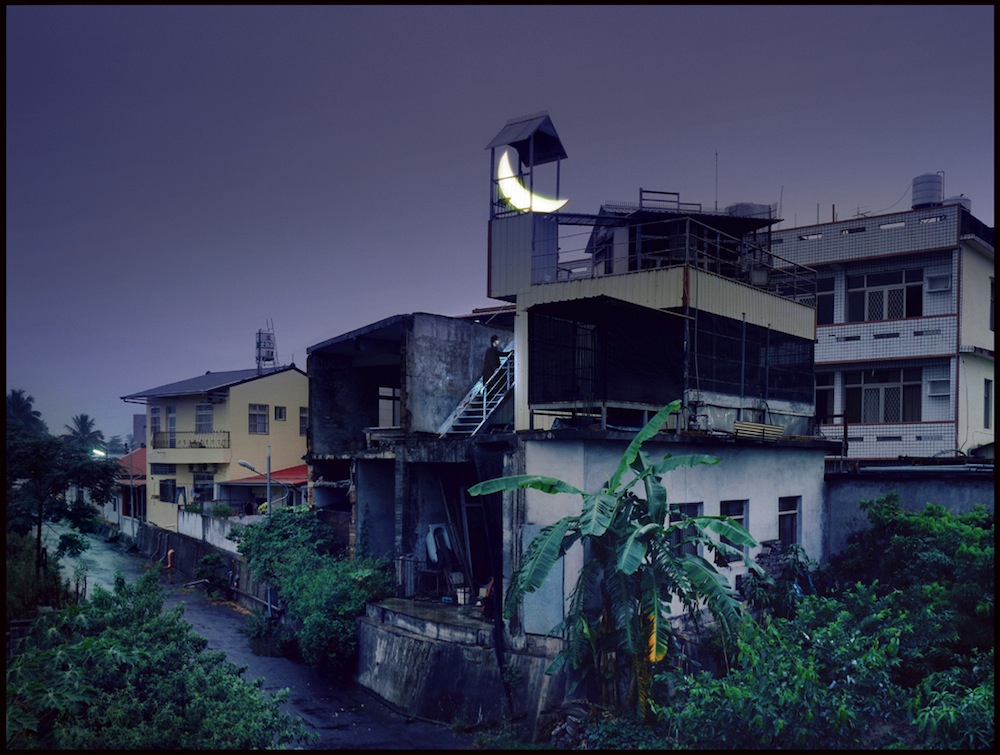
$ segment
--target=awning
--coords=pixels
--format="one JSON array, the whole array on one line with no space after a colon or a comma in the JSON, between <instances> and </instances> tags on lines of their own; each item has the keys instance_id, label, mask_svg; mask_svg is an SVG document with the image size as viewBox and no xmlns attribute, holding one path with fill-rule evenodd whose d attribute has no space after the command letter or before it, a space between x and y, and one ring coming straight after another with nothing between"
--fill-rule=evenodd
<instances>
[{"instance_id":1,"label":"awning","mask_svg":"<svg viewBox=\"0 0 1000 755\"><path fill-rule=\"evenodd\" d=\"M295 487L301 486L308 483L308 465L303 464L292 467L271 471L271 477L272 483L279 483ZM266 475L254 475L247 477L221 482L220 485L239 486L253 486L266 485Z\"/></svg>"}]
</instances>

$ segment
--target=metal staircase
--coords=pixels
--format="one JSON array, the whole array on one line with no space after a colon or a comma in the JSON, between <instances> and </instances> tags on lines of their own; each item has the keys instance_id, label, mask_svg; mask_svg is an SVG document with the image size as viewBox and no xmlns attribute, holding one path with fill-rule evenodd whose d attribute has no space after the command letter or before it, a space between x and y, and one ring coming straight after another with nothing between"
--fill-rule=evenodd
<instances>
[{"instance_id":1,"label":"metal staircase","mask_svg":"<svg viewBox=\"0 0 1000 755\"><path fill-rule=\"evenodd\" d=\"M486 380L485 389L482 377L478 380L441 426L438 431L440 437L451 436L470 436L476 434L487 422L511 391L514 384L514 374L513 341L504 350L508 352L507 356L501 358L500 367Z\"/></svg>"}]
</instances>

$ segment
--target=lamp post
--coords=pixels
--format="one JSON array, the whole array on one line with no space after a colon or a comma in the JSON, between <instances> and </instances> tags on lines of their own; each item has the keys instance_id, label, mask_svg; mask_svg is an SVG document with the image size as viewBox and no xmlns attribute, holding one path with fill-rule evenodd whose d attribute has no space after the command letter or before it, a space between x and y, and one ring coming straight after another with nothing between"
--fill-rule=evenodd
<instances>
[{"instance_id":1,"label":"lamp post","mask_svg":"<svg viewBox=\"0 0 1000 755\"><path fill-rule=\"evenodd\" d=\"M271 513L271 447L267 446L267 457L266 476L245 460L238 460L239 465L259 475L266 477L267 485L266 489L267 501L267 516L270 517ZM268 617L272 617L271 594L271 587L268 583L267 592L267 599Z\"/></svg>"}]
</instances>

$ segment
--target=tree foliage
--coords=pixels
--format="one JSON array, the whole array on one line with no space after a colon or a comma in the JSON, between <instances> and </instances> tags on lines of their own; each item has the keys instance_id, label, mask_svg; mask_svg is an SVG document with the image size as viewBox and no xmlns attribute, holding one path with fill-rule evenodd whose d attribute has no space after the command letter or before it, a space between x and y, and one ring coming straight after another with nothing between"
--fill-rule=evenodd
<instances>
[{"instance_id":1,"label":"tree foliage","mask_svg":"<svg viewBox=\"0 0 1000 755\"><path fill-rule=\"evenodd\" d=\"M258 523L234 527L231 535L255 576L275 588L280 596L300 654L307 663L322 667L335 673L347 673L353 669L357 646L356 618L363 613L367 602L384 598L392 593L392 576L386 560L361 556L352 558L346 556L332 529L318 520L312 512L281 507Z\"/></svg>"},{"instance_id":2,"label":"tree foliage","mask_svg":"<svg viewBox=\"0 0 1000 755\"><path fill-rule=\"evenodd\" d=\"M43 567L42 531L45 522L66 519L80 531L92 531L98 519L98 511L79 496L67 501L66 493L72 488L89 491L90 500L99 505L111 500L117 482L118 464L106 457L94 457L91 439L104 438L87 415L77 415L74 419L75 431L59 438L49 435L32 403L33 399L22 391L12 390L7 397L8 426L6 436L6 522L8 532L23 534L35 532L36 571L40 572Z\"/></svg>"},{"instance_id":3,"label":"tree foliage","mask_svg":"<svg viewBox=\"0 0 1000 755\"><path fill-rule=\"evenodd\" d=\"M952 514L935 505L918 512L902 511L895 496L863 504L872 522L838 562L807 576L804 561L787 570L795 581L817 586L815 595L779 586L784 594L798 597L761 599L765 611L758 622L748 619L740 631L736 663L725 676L660 674L653 705L663 746L682 748L742 749L761 748L849 748L994 749L993 515L979 506L967 514Z\"/></svg>"},{"instance_id":4,"label":"tree foliage","mask_svg":"<svg viewBox=\"0 0 1000 755\"><path fill-rule=\"evenodd\" d=\"M756 545L749 533L729 518L707 516L679 517L671 513L662 477L674 469L719 463L718 457L704 455L670 456L653 460L642 446L656 435L681 402L675 401L658 412L631 441L610 479L599 491L588 493L558 479L537 475L520 475L484 481L469 489L471 495L485 495L506 490L533 489L549 494L581 495L583 503L580 513L563 518L543 528L528 547L508 587L504 611L509 619L528 593L539 589L558 560L578 542L585 548L585 562L570 598L565 620L554 631L565 631L565 645L548 671L553 672L565 666L572 670L574 683L598 685L603 703L645 716L653 665L667 657L671 649L670 603L676 599L691 613L707 608L726 637L734 637L741 619L741 609L727 580L703 554L734 555L744 560L743 547Z\"/></svg>"},{"instance_id":5,"label":"tree foliage","mask_svg":"<svg viewBox=\"0 0 1000 755\"><path fill-rule=\"evenodd\" d=\"M28 648L7 665L7 749L124 749L147 750L176 749L265 749L297 742L307 742L310 736L303 722L281 711L288 691L272 695L262 691L262 680L247 681L242 676L245 670L225 660L223 652L206 652L207 641L196 635L182 617L183 607L163 613L163 595L155 573L149 573L130 586L119 572L113 593L99 587L89 602L44 616L34 627Z\"/></svg>"}]
</instances>

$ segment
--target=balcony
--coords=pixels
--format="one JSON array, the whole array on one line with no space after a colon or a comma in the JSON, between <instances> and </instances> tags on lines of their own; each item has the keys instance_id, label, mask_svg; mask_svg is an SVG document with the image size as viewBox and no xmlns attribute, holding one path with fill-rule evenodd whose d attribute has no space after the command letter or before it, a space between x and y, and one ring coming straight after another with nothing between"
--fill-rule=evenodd
<instances>
[{"instance_id":1,"label":"balcony","mask_svg":"<svg viewBox=\"0 0 1000 755\"><path fill-rule=\"evenodd\" d=\"M176 431L174 432L159 432L153 433L152 442L152 448L157 449L230 449L230 433L226 431L218 431L203 433L191 431Z\"/></svg>"}]
</instances>

